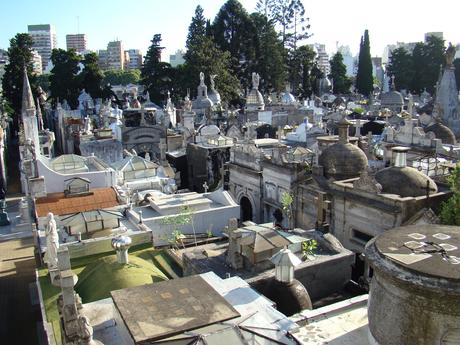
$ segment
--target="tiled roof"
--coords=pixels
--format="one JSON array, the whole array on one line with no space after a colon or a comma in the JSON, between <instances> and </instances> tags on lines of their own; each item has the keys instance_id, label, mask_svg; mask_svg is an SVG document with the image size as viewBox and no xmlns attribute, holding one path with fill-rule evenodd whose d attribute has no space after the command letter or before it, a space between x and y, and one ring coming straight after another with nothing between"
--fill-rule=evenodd
<instances>
[{"instance_id":1,"label":"tiled roof","mask_svg":"<svg viewBox=\"0 0 460 345\"><path fill-rule=\"evenodd\" d=\"M90 195L81 196L66 198L63 193L50 193L45 197L36 199L36 211L38 217L45 217L50 211L55 215L63 215L87 211L91 211L101 209L113 207L119 205L116 194L114 189L110 188L91 189L92 194Z\"/></svg>"}]
</instances>

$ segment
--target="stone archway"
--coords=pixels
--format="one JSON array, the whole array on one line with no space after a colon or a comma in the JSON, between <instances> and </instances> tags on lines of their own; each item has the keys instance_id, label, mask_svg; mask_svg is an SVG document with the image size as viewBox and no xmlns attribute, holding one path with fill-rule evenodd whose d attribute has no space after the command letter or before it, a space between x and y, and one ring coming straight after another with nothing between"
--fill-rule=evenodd
<instances>
[{"instance_id":1,"label":"stone archway","mask_svg":"<svg viewBox=\"0 0 460 345\"><path fill-rule=\"evenodd\" d=\"M248 221L252 221L253 219L253 210L252 205L248 197L244 196L240 198L240 218L241 222Z\"/></svg>"}]
</instances>

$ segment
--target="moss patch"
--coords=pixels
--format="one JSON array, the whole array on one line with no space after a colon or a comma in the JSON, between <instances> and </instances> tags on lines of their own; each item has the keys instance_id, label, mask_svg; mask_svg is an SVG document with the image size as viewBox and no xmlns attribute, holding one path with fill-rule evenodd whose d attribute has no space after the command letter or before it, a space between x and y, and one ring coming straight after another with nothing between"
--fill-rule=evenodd
<instances>
[{"instance_id":1,"label":"moss patch","mask_svg":"<svg viewBox=\"0 0 460 345\"><path fill-rule=\"evenodd\" d=\"M99 259L87 265L83 271L79 275L79 280L75 289L85 303L91 302L110 297L110 291L163 281L168 279L153 263L135 256L131 256L127 265L118 263L115 255L110 255Z\"/></svg>"}]
</instances>

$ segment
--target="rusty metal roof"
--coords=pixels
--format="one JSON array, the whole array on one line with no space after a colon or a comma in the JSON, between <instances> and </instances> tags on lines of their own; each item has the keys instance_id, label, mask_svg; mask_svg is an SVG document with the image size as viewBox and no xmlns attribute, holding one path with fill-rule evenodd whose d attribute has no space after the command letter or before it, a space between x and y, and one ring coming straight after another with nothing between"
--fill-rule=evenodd
<instances>
[{"instance_id":1,"label":"rusty metal roof","mask_svg":"<svg viewBox=\"0 0 460 345\"><path fill-rule=\"evenodd\" d=\"M99 188L90 190L91 194L90 195L78 196L66 198L63 193L50 193L45 197L36 199L36 211L38 217L45 217L50 211L55 215L63 215L96 210L113 207L119 205L116 193L113 188Z\"/></svg>"}]
</instances>

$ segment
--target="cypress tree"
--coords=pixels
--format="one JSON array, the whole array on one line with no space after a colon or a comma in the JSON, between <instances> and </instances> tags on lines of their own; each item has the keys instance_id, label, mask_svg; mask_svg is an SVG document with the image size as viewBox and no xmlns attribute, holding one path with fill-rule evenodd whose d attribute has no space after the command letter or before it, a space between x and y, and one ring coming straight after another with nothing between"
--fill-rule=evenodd
<instances>
[{"instance_id":1,"label":"cypress tree","mask_svg":"<svg viewBox=\"0 0 460 345\"><path fill-rule=\"evenodd\" d=\"M349 93L349 89L352 83L350 79L346 74L346 67L343 62L343 58L342 53L338 52L330 59L331 72L329 76L333 81L333 92L336 94L342 93L343 94Z\"/></svg>"},{"instance_id":2,"label":"cypress tree","mask_svg":"<svg viewBox=\"0 0 460 345\"><path fill-rule=\"evenodd\" d=\"M373 90L372 61L370 51L370 43L368 30L366 29L363 37L361 37L360 49L359 53L358 70L356 80L356 87L358 92L368 97Z\"/></svg>"}]
</instances>

